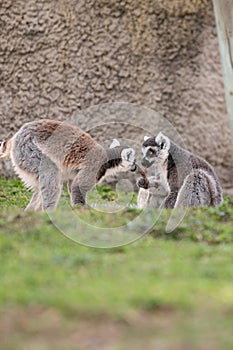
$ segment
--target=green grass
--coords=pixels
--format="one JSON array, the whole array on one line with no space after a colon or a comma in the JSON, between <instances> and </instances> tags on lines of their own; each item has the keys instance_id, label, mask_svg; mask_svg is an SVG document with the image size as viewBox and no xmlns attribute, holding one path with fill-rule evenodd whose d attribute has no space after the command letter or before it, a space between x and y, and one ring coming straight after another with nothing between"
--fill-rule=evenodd
<instances>
[{"instance_id":1,"label":"green grass","mask_svg":"<svg viewBox=\"0 0 233 350\"><path fill-rule=\"evenodd\" d=\"M149 349L232 349L233 297L233 236L232 219L233 215L232 198L226 196L222 206L218 208L192 209L178 228L170 234L165 232L166 221L170 213L164 211L160 219L150 233L132 244L112 249L103 249L89 248L75 243L64 236L55 228L46 214L26 213L22 211L31 197L18 180L0 180L0 348L8 350L17 349L50 349L54 346L58 349L141 349L145 347ZM83 220L101 223L105 226L112 225L115 219L93 210L78 209ZM115 216L119 225L137 214L136 210L125 210L123 215ZM116 195L112 190L99 187L99 193L104 199L116 200Z\"/></svg>"}]
</instances>

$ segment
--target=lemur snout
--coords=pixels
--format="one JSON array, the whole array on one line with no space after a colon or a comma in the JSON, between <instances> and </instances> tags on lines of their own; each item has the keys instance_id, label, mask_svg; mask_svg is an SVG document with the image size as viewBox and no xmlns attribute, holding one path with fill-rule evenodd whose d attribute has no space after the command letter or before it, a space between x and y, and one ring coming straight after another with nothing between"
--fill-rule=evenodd
<instances>
[{"instance_id":1,"label":"lemur snout","mask_svg":"<svg viewBox=\"0 0 233 350\"><path fill-rule=\"evenodd\" d=\"M137 170L137 166L136 163L133 163L131 166L131 170L130 168L131 172L135 172Z\"/></svg>"},{"instance_id":2,"label":"lemur snout","mask_svg":"<svg viewBox=\"0 0 233 350\"><path fill-rule=\"evenodd\" d=\"M152 160L150 161L145 158L143 158L141 162L141 165L144 167L149 168L154 162L154 160Z\"/></svg>"}]
</instances>

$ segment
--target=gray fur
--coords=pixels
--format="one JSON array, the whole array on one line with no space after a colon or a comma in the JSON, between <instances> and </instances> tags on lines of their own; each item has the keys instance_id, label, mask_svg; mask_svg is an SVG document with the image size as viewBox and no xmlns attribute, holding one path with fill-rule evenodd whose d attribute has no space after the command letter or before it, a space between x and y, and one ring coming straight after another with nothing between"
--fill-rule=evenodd
<instances>
[{"instance_id":1,"label":"gray fur","mask_svg":"<svg viewBox=\"0 0 233 350\"><path fill-rule=\"evenodd\" d=\"M180 147L170 140L164 135L161 133L156 137L146 138L142 148L144 157L141 163L148 167L159 162L162 164L160 165L166 164L166 168L163 168L164 175L166 178L170 189L170 193L165 200L165 207L168 208L216 206L222 204L222 189L218 178L212 166L205 160Z\"/></svg>"},{"instance_id":2,"label":"gray fur","mask_svg":"<svg viewBox=\"0 0 233 350\"><path fill-rule=\"evenodd\" d=\"M128 171L135 162L134 154L128 159L122 158L120 153L127 148L122 147L120 151L106 150L83 131L74 125L57 121L43 119L43 120L31 122L22 126L12 139L8 140L5 150L1 149L1 157L9 154L15 170L26 186L34 192L30 202L25 210L51 210L56 208L62 191L63 182L67 181L68 189L72 206L79 204L84 205L86 201L86 194L91 188L114 168L118 171ZM117 153L119 160L116 165L113 160ZM132 155L133 149L128 149Z\"/></svg>"},{"instance_id":3,"label":"gray fur","mask_svg":"<svg viewBox=\"0 0 233 350\"><path fill-rule=\"evenodd\" d=\"M120 144L120 143L117 139L113 139L113 140L110 146L110 149L114 148L121 145Z\"/></svg>"},{"instance_id":4,"label":"gray fur","mask_svg":"<svg viewBox=\"0 0 233 350\"><path fill-rule=\"evenodd\" d=\"M98 175L98 181L100 180L102 181L106 176L113 175L119 172L126 171L132 171L132 172L136 170L136 165L135 152L132 148L119 146L114 146L116 147L111 147L106 149L107 161L103 163L99 170Z\"/></svg>"},{"instance_id":5,"label":"gray fur","mask_svg":"<svg viewBox=\"0 0 233 350\"><path fill-rule=\"evenodd\" d=\"M36 211L41 211L42 209L42 200L41 195L39 191L40 190L35 190L29 203L25 209L25 211L35 210Z\"/></svg>"},{"instance_id":6,"label":"gray fur","mask_svg":"<svg viewBox=\"0 0 233 350\"><path fill-rule=\"evenodd\" d=\"M147 178L148 182L147 188L144 188L140 186L140 178L137 183L139 187L139 190L137 200L137 206L139 209L148 208L158 208L163 207L166 197L169 195L170 191L169 187L166 181L160 180L158 180L156 176L151 176Z\"/></svg>"},{"instance_id":7,"label":"gray fur","mask_svg":"<svg viewBox=\"0 0 233 350\"><path fill-rule=\"evenodd\" d=\"M137 182L139 189L137 200L137 205L139 209L148 208L158 208L163 207L166 199L170 193L170 188L167 179L167 169L166 160L164 161L158 158L156 158L153 163L154 163L154 176L151 176L146 179L146 183L143 178L139 178ZM146 140L148 139L146 136Z\"/></svg>"}]
</instances>

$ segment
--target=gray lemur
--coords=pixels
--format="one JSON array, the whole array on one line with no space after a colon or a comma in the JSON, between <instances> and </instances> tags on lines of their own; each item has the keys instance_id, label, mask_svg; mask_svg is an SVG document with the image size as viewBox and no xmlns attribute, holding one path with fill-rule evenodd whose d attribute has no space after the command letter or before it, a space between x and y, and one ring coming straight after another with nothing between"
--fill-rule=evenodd
<instances>
[{"instance_id":1,"label":"gray lemur","mask_svg":"<svg viewBox=\"0 0 233 350\"><path fill-rule=\"evenodd\" d=\"M158 162L156 162L155 171L155 176L146 177L146 174L142 172L142 177L138 179L137 184L139 188L137 199L137 206L139 209L148 208L158 208L163 207L166 198L170 193L170 188L166 176L166 169Z\"/></svg>"},{"instance_id":2,"label":"gray lemur","mask_svg":"<svg viewBox=\"0 0 233 350\"><path fill-rule=\"evenodd\" d=\"M86 193L90 190L105 176L113 172L136 170L135 156L135 152L132 148L126 147L121 147L118 141L114 140L110 148L104 148L99 144L89 135L76 126L69 123L45 119L24 124L11 139L2 142L0 146L0 158L10 157L16 172L27 187L33 190L34 194L25 210L48 210L56 208L61 194L63 181L67 181L68 188L72 207L78 204L85 205Z\"/></svg>"},{"instance_id":3,"label":"gray lemur","mask_svg":"<svg viewBox=\"0 0 233 350\"><path fill-rule=\"evenodd\" d=\"M165 208L195 207L208 206L216 206L222 204L222 189L218 178L212 166L205 160L180 147L160 132L157 137L145 137L142 147L143 156L142 163L144 167L148 168L155 163L157 170L160 163L160 168L159 177L166 180L161 186L166 188L166 182L168 183L169 189L169 193L166 197L164 204ZM148 187L148 183L146 186L140 178L138 182L138 187ZM148 205L145 201L142 206L146 207ZM148 179L150 184L151 179Z\"/></svg>"}]
</instances>

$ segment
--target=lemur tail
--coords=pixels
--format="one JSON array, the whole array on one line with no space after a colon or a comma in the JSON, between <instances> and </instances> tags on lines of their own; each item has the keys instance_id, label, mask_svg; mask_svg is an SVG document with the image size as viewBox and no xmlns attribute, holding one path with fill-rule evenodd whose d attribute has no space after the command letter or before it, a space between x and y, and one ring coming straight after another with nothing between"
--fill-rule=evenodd
<instances>
[{"instance_id":1,"label":"lemur tail","mask_svg":"<svg viewBox=\"0 0 233 350\"><path fill-rule=\"evenodd\" d=\"M222 204L222 199L223 201L222 194L222 190L220 185L217 179L210 175L208 175L207 178L208 183L210 191L211 199L211 205L213 206L217 206L221 204Z\"/></svg>"},{"instance_id":2,"label":"lemur tail","mask_svg":"<svg viewBox=\"0 0 233 350\"><path fill-rule=\"evenodd\" d=\"M0 141L0 158L8 158L10 155L11 148L12 142L12 140L10 139L8 140L6 140Z\"/></svg>"}]
</instances>

